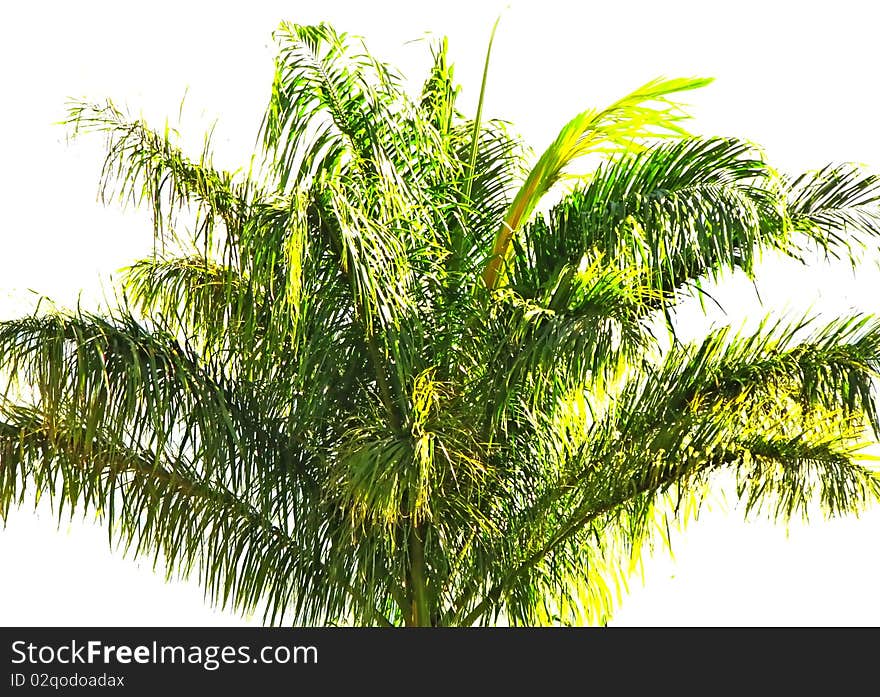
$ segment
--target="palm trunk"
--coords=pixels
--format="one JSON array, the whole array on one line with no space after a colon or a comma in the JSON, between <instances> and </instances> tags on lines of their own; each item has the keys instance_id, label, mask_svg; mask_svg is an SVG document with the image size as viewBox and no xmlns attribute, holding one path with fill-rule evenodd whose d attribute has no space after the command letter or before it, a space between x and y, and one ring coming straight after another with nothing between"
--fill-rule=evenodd
<instances>
[{"instance_id":1,"label":"palm trunk","mask_svg":"<svg viewBox=\"0 0 880 697\"><path fill-rule=\"evenodd\" d=\"M432 621L430 607L430 602L425 575L424 546L424 527L417 527L410 531L409 541L410 563L409 577L411 597L410 617L407 626L425 627L432 626Z\"/></svg>"}]
</instances>

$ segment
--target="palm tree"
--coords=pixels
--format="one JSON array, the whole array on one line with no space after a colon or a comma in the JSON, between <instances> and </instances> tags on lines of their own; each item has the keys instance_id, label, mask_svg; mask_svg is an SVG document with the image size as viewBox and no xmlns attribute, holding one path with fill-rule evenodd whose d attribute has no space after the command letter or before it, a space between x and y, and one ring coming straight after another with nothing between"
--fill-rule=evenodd
<instances>
[{"instance_id":1,"label":"palm tree","mask_svg":"<svg viewBox=\"0 0 880 697\"><path fill-rule=\"evenodd\" d=\"M245 611L263 610L266 622L444 625L605 622L633 560L659 527L699 506L716 472L733 472L746 505L786 520L818 503L829 516L858 511L880 495L880 481L864 461L863 444L880 430L872 383L880 363L880 320L869 316L765 322L754 335L719 328L694 345L680 342L674 332L675 305L733 268L751 275L760 252L772 249L802 260L811 249L852 260L880 234L880 179L851 165L835 165L791 179L772 170L755 146L737 139L693 137L683 129L684 114L671 96L707 84L703 79L655 79L609 106L576 115L535 163L503 122L481 118L461 115L445 41L434 46L432 68L418 97L408 97L398 73L369 54L362 43L330 27L280 25L278 57L256 165L234 174L213 167L209 139L200 157L188 158L167 129L156 131L108 103L70 105L73 132L101 132L107 139L102 194L147 205L155 229L155 254L124 269L116 304L100 312L47 310L0 324L0 364L9 383L0 404L0 515L32 494L50 496L60 510L96 510L127 553L162 557L172 573L197 576L211 602ZM589 164L587 175L571 176L573 161Z\"/></svg>"}]
</instances>

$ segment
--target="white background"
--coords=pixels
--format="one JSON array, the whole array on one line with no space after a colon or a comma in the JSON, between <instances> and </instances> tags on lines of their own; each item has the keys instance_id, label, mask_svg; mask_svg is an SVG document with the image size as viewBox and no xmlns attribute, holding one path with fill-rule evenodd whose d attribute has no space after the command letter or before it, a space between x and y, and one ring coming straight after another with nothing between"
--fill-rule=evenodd
<instances>
[{"instance_id":1,"label":"white background","mask_svg":"<svg viewBox=\"0 0 880 697\"><path fill-rule=\"evenodd\" d=\"M470 114L476 101L488 33L497 14L503 11L492 60L485 115L509 120L538 152L574 113L602 105L656 76L709 75L718 80L701 92L688 95L697 133L740 136L762 145L774 165L790 173L836 161L859 161L879 170L876 22L869 2L612 2L515 2L510 5L473 1L424 4L323 2L184 3L68 2L2 3L0 17L0 317L14 317L32 307L36 291L67 305L92 303L115 270L151 249L147 212L100 207L95 200L102 150L98 136L67 144L62 120L67 97L112 98L161 127L168 116L174 126L184 93L183 142L198 152L204 128L216 120L217 165L231 169L248 164L272 75L271 32L282 18L305 24L326 19L340 29L365 36L371 51L401 68L418 86L428 64L427 43L404 44L429 32L447 36L463 90L460 107ZM614 625L876 625L880 619L877 550L880 509L855 519L776 526L761 520L745 524L731 501L726 513L718 505L674 538L675 561L661 550L647 565L643 580L635 578ZM147 559L129 560L109 551L106 532L89 521L57 521L43 505L14 511L0 537L0 625L202 625L260 623L207 607L196 583L166 582ZM682 330L698 337L710 320L739 324L771 311L815 309L835 316L851 308L878 311L880 282L873 267L854 273L844 267L800 267L768 258L758 279L762 308L752 286L735 277L720 294L727 316L717 313L709 320L688 312Z\"/></svg>"}]
</instances>

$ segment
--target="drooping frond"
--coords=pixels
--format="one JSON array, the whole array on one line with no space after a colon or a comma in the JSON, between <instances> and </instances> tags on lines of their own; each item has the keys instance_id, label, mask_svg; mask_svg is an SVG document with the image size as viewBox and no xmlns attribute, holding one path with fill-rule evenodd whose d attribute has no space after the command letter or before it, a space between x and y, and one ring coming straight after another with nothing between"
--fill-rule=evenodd
<instances>
[{"instance_id":1,"label":"drooping frond","mask_svg":"<svg viewBox=\"0 0 880 697\"><path fill-rule=\"evenodd\" d=\"M346 172L354 176L395 178L411 186L419 179L430 179L437 168L425 156L430 153L411 149L416 142L423 148L434 146L433 156L438 160L443 158L442 139L429 119L419 118L419 109L403 93L398 75L388 66L376 60L356 38L338 33L328 25L305 26L283 23L275 34L280 47L272 93L263 127L264 143L274 162L282 187L307 185L316 176Z\"/></svg>"},{"instance_id":2,"label":"drooping frond","mask_svg":"<svg viewBox=\"0 0 880 697\"><path fill-rule=\"evenodd\" d=\"M835 258L849 258L855 265L861 252L880 237L880 177L851 164L827 165L819 171L805 173L787 183L787 211L792 229L806 236L820 247L827 256Z\"/></svg>"},{"instance_id":3,"label":"drooping frond","mask_svg":"<svg viewBox=\"0 0 880 697\"><path fill-rule=\"evenodd\" d=\"M171 140L176 133L167 127L163 133L153 130L141 119L132 119L109 101L101 105L78 102L69 103L67 123L72 126L74 134L96 132L105 134L107 151L101 177L100 192L105 203L115 196L122 200L140 204L146 202L152 210L154 226L157 236L163 237L173 225L175 214L191 205L198 210L201 233L207 243L216 221L221 219L228 229L237 228L245 215L247 205L256 195L250 183L236 181L231 173L212 168L210 138L206 137L200 162L191 162Z\"/></svg>"},{"instance_id":4,"label":"drooping frond","mask_svg":"<svg viewBox=\"0 0 880 697\"><path fill-rule=\"evenodd\" d=\"M512 288L499 291L493 299L494 311L485 339L489 345L485 378L491 388L478 383L478 389L490 389L493 393L491 422L505 424L509 408L516 408L522 399L533 408L552 409L557 400L566 396L573 389L586 386L596 389L616 375L622 368L650 354L655 342L650 327L644 320L643 307L654 299L650 287L640 276L638 270L623 270L610 267L599 256L590 263L583 263L578 267L564 266L552 283L534 293L520 294Z\"/></svg>"},{"instance_id":5,"label":"drooping frond","mask_svg":"<svg viewBox=\"0 0 880 697\"><path fill-rule=\"evenodd\" d=\"M655 370L637 374L602 404L596 402L580 433L566 429L564 439L575 439L566 448L545 450L544 459L558 460L534 481L538 488L524 491L519 508L515 504L504 519L511 528L498 537L498 568L471 585L453 604L468 623L485 621L500 609L519 622L533 623L535 607L525 600L543 597L540 587L551 578L563 586L572 584L595 554L601 560L601 548L622 534L632 548L640 545L652 521L652 504L660 494L694 495L712 472L731 467L740 479L740 490L750 508L767 508L783 518L804 512L816 499L829 514L842 514L858 510L880 497L880 477L862 464L865 427L877 422L873 382L880 368L880 325L872 318L855 317L834 322L808 335L806 323L772 327L746 337L734 337L727 331L718 331L699 344L675 348ZM533 594L520 595L524 586L533 588Z\"/></svg>"},{"instance_id":6,"label":"drooping frond","mask_svg":"<svg viewBox=\"0 0 880 697\"><path fill-rule=\"evenodd\" d=\"M66 506L71 512L81 506L96 511L108 527L111 538L129 554L150 554L156 564L161 557L169 576L197 576L209 601L245 612L262 611L267 620L278 621L284 614L303 622L348 621L353 618L362 623L390 623L384 614L392 609L371 606L358 579L349 578L344 568L327 565L318 539L303 538L282 519L273 519L242 497L195 473L198 468L181 460L173 460L143 448L133 448L107 432L92 433L87 440L75 425L47 420L37 410L17 409L4 411L0 426L0 509L5 517L10 503L19 503L32 485L34 494L51 497L60 515ZM371 608L361 614L364 603Z\"/></svg>"},{"instance_id":7,"label":"drooping frond","mask_svg":"<svg viewBox=\"0 0 880 697\"><path fill-rule=\"evenodd\" d=\"M586 185L565 198L544 217L539 217L524 229L522 251L511 258L512 283L535 287L548 282L563 264L577 264L584 255L602 254L613 268L643 270L645 283L655 292L649 307L656 308L662 301L675 301L672 292L703 277L715 278L724 269L741 268L750 274L760 248L781 245L785 234L770 172L748 143L732 139L683 139L669 144L660 144L641 152L625 154L600 166Z\"/></svg>"},{"instance_id":8,"label":"drooping frond","mask_svg":"<svg viewBox=\"0 0 880 697\"><path fill-rule=\"evenodd\" d=\"M284 416L284 404L274 413L268 401L269 391L262 393L259 413L254 409L258 386L234 382L211 369L174 338L146 328L127 315L113 320L92 315L45 314L0 323L0 372L11 376L19 387L32 389L35 406L50 420L82 425L82 436L87 444L100 429L116 433L138 447L172 453L175 458L184 452L207 480L224 482L228 488L245 491L260 487L284 470L294 471L303 454L285 451L284 457L268 457L273 450L277 454L285 436L273 431L272 421ZM288 488L268 495L266 506L288 506Z\"/></svg>"},{"instance_id":9,"label":"drooping frond","mask_svg":"<svg viewBox=\"0 0 880 697\"><path fill-rule=\"evenodd\" d=\"M272 304L268 298L262 296L262 289L234 270L198 256L142 260L125 269L122 283L127 297L142 315L160 318L164 328L182 333L193 341L202 343L205 354L220 350L240 354L253 349L270 329Z\"/></svg>"}]
</instances>

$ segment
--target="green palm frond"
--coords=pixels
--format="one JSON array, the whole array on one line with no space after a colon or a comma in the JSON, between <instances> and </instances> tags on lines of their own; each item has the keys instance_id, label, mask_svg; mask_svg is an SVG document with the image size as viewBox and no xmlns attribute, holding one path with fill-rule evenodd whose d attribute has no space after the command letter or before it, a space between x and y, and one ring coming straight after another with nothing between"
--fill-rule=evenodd
<instances>
[{"instance_id":1,"label":"green palm frond","mask_svg":"<svg viewBox=\"0 0 880 697\"><path fill-rule=\"evenodd\" d=\"M861 252L877 239L879 221L877 204L880 200L880 177L851 164L827 165L818 171L805 173L787 183L787 212L793 229L819 245L826 255L835 258L849 258L855 266Z\"/></svg>"},{"instance_id":2,"label":"green palm frond","mask_svg":"<svg viewBox=\"0 0 880 697\"><path fill-rule=\"evenodd\" d=\"M488 288L494 289L512 237L527 221L541 199L559 179L565 170L573 161L590 153L611 153L640 148L643 141L652 138L687 135L679 123L685 117L677 106L668 99L668 95L705 86L711 80L699 78L684 79L655 79L602 110L591 109L577 115L564 126L555 140L540 157L515 197L496 236L491 258L482 276Z\"/></svg>"},{"instance_id":3,"label":"green palm frond","mask_svg":"<svg viewBox=\"0 0 880 697\"><path fill-rule=\"evenodd\" d=\"M287 519L274 520L243 498L193 474L194 466L160 457L146 449L132 449L107 434L93 435L86 448L77 427L46 422L36 410L19 409L4 413L6 420L0 422L0 451L4 455L0 481L0 506L6 516L10 503L20 502L32 482L37 495L51 496L61 516L65 507L83 506L96 511L108 527L110 536L128 554L151 554L156 564L161 556L170 576L197 577L210 601L245 612L263 610L267 621L275 621L286 613L304 622L341 621L388 624L382 609L372 608L360 617L356 606L364 601L363 586L322 563L320 547L307 547ZM321 597L320 613L310 597ZM327 575L336 580L325 584Z\"/></svg>"},{"instance_id":4,"label":"green palm frond","mask_svg":"<svg viewBox=\"0 0 880 697\"><path fill-rule=\"evenodd\" d=\"M443 158L442 138L439 132L414 104L405 97L398 76L389 66L376 60L366 50L362 41L337 32L328 25L305 26L283 23L276 34L280 48L272 94L263 125L264 143L273 158L282 186L304 184L320 172L349 171L358 176L376 177L401 175L411 182L414 177L429 177L437 166L428 160L424 151L412 152L412 142L435 146L435 159Z\"/></svg>"},{"instance_id":5,"label":"green palm frond","mask_svg":"<svg viewBox=\"0 0 880 697\"><path fill-rule=\"evenodd\" d=\"M547 574L557 574L556 583L571 585L583 565L621 535L630 550L642 543L652 521L653 502L661 495L699 492L707 477L722 468L734 468L748 508L768 506L781 518L804 512L816 497L828 513L837 515L862 508L880 495L880 475L864 464L865 426L877 418L873 382L877 375L880 323L861 316L835 322L811 334L804 334L807 323L773 327L742 338L720 330L698 345L676 347L656 370L633 377L607 399L604 414L597 403L582 432L566 430L567 449L545 450L543 461L557 459L558 465L535 480L536 485L506 515L507 531L498 538L497 567L488 575L465 577L476 579L453 604L466 625L501 611L525 624L536 622L533 605L514 594L526 587L547 582ZM593 609L600 614L608 609L600 605Z\"/></svg>"},{"instance_id":6,"label":"green palm frond","mask_svg":"<svg viewBox=\"0 0 880 697\"><path fill-rule=\"evenodd\" d=\"M160 318L165 328L183 334L193 341L198 337L204 354L219 351L232 351L238 355L254 348L273 326L291 317L270 317L274 304L271 299L258 294L263 290L234 270L198 256L142 260L124 269L122 284L127 298L142 315ZM292 332L292 322L287 322L287 329Z\"/></svg>"},{"instance_id":7,"label":"green palm frond","mask_svg":"<svg viewBox=\"0 0 880 697\"><path fill-rule=\"evenodd\" d=\"M206 136L200 161L194 162L186 157L174 142L176 133L166 125L164 132L153 131L142 119L132 119L108 100L103 105L72 101L68 106L67 124L72 126L74 135L96 132L105 134L107 151L102 172L100 190L104 203L115 197L137 204L146 202L152 210L154 226L157 236L162 237L174 228L174 214L193 205L200 214L201 234L209 245L216 220L221 220L229 228L236 228L244 215L246 206L256 195L249 182L237 182L231 173L214 169L212 165L210 136Z\"/></svg>"},{"instance_id":8,"label":"green palm frond","mask_svg":"<svg viewBox=\"0 0 880 697\"><path fill-rule=\"evenodd\" d=\"M175 454L187 452L203 476L225 482L231 488L260 486L263 477L302 459L303 453L275 460L268 456L283 436L270 429L269 392L264 393L259 414L249 409L256 396L256 387L233 382L200 360L175 339L156 330L151 331L127 315L114 320L93 315L50 314L0 322L0 369L12 375L19 386L35 390L36 406L49 419L81 424L85 444L102 429L123 435L133 444ZM275 501L284 503L284 492L278 492Z\"/></svg>"},{"instance_id":9,"label":"green palm frond","mask_svg":"<svg viewBox=\"0 0 880 697\"><path fill-rule=\"evenodd\" d=\"M647 306L651 308L675 300L673 292L702 278L715 278L723 269L740 268L751 274L760 248L783 245L784 233L774 176L749 144L732 139L711 138L707 139L682 139L670 144L658 144L639 153L627 153L599 166L586 185L572 193L543 217L539 217L524 229L522 253L515 254L510 261L512 283L535 286L551 279L562 263L577 264L584 255L602 253L612 267L644 269L646 283L656 293Z\"/></svg>"},{"instance_id":10,"label":"green palm frond","mask_svg":"<svg viewBox=\"0 0 880 697\"><path fill-rule=\"evenodd\" d=\"M448 41L445 37L432 48L433 64L430 73L423 86L419 103L421 108L426 114L427 119L440 133L446 133L452 128L455 118L460 116L455 107L456 99L462 88L454 81L454 66L448 61Z\"/></svg>"}]
</instances>

